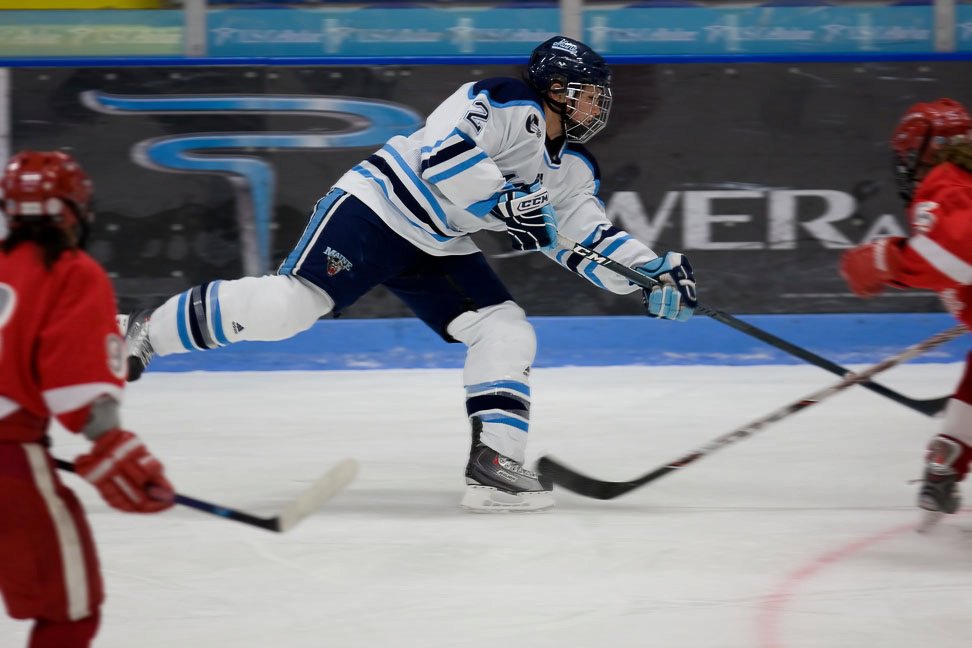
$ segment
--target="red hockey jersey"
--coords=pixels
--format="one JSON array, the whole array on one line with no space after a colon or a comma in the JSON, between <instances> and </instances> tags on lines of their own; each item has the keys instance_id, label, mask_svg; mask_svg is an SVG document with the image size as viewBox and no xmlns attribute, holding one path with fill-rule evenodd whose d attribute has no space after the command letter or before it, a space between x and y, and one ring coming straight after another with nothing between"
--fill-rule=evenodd
<instances>
[{"instance_id":1,"label":"red hockey jersey","mask_svg":"<svg viewBox=\"0 0 972 648\"><path fill-rule=\"evenodd\" d=\"M894 274L894 279L910 287L939 291L972 284L972 175L949 162L935 167L917 188L910 210L911 235L900 249L899 264Z\"/></svg>"},{"instance_id":2,"label":"red hockey jersey","mask_svg":"<svg viewBox=\"0 0 972 648\"><path fill-rule=\"evenodd\" d=\"M84 423L83 417L63 417L68 413L85 408L101 395L109 395L120 401L126 374L124 342L117 325L114 292L106 273L90 256L80 251L65 251L50 270L44 268L37 245L24 242L9 253L0 253L0 441L35 442L43 439L51 416L58 416L64 425L76 433Z\"/></svg>"}]
</instances>

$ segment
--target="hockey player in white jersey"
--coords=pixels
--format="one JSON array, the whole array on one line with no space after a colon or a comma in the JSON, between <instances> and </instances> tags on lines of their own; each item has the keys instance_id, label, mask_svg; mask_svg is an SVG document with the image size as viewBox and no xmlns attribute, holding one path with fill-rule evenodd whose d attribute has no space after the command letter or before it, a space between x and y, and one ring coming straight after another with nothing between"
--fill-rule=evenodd
<instances>
[{"instance_id":1,"label":"hockey player in white jersey","mask_svg":"<svg viewBox=\"0 0 972 648\"><path fill-rule=\"evenodd\" d=\"M205 283L172 297L157 309L132 315L128 329L131 380L137 378L152 356L211 349L243 340L281 340L297 334L331 311L340 312L377 285L384 285L447 342L461 342L468 347L464 370L466 407L473 433L462 506L476 510L537 510L552 507L551 482L524 467L531 396L528 373L536 352L535 330L468 234L481 230L507 231L516 250L539 250L564 267L604 289L620 294L641 290L630 282L557 244L557 233L636 268L661 283L643 295L648 316L673 320L688 320L696 305L694 276L686 257L673 251L661 256L610 223L598 195L599 175L596 161L581 145L606 126L611 106L611 72L602 57L579 41L556 36L533 51L525 79L493 78L462 85L428 116L425 126L408 136L397 136L340 178L318 202L299 241L274 275Z\"/></svg>"}]
</instances>

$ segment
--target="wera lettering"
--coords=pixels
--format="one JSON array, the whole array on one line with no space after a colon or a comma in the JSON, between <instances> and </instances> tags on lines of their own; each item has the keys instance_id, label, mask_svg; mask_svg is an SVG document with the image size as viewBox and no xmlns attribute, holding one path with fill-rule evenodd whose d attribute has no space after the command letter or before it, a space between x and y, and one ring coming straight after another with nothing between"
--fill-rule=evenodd
<instances>
[{"instance_id":1,"label":"wera lettering","mask_svg":"<svg viewBox=\"0 0 972 648\"><path fill-rule=\"evenodd\" d=\"M633 191L615 191L607 202L607 212L610 219L639 239L649 244L664 239L668 245L684 250L791 250L803 245L816 245L831 249L845 249L877 237L906 235L906 228L900 216L885 214L868 217L868 226L862 235L857 226L852 227L850 222L857 214L857 200L850 193L827 189L767 189L757 190L667 191L652 214L646 207L641 194ZM676 239L670 229L681 225L681 240ZM747 232L751 240L738 240L740 231ZM753 233L763 233L757 239Z\"/></svg>"}]
</instances>

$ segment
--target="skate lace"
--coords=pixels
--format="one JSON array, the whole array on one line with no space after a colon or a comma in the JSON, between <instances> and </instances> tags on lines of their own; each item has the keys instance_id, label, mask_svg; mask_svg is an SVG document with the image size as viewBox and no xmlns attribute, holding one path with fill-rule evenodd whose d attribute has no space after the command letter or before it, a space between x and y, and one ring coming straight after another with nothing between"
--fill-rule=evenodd
<instances>
[{"instance_id":1,"label":"skate lace","mask_svg":"<svg viewBox=\"0 0 972 648\"><path fill-rule=\"evenodd\" d=\"M537 473L524 467L519 463L501 454L497 454L498 459L497 461L500 466L505 469L532 479L536 479L539 477Z\"/></svg>"}]
</instances>

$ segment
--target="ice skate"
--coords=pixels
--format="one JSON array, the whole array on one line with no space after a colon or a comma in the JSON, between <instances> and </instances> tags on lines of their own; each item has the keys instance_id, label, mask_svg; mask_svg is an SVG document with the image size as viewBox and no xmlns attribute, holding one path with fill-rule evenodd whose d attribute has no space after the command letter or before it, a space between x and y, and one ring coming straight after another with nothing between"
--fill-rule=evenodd
<instances>
[{"instance_id":1,"label":"ice skate","mask_svg":"<svg viewBox=\"0 0 972 648\"><path fill-rule=\"evenodd\" d=\"M466 492L461 503L464 508L480 512L523 511L535 511L551 508L554 504L552 493L552 482L483 444L479 439L478 419L473 418L473 444L466 470Z\"/></svg>"},{"instance_id":2,"label":"ice skate","mask_svg":"<svg viewBox=\"0 0 972 648\"><path fill-rule=\"evenodd\" d=\"M949 438L940 436L933 440L929 449L928 461L919 494L918 506L926 512L918 531L926 531L948 514L953 514L960 509L961 499L957 489L959 474L953 464L963 453L963 446Z\"/></svg>"},{"instance_id":3,"label":"ice skate","mask_svg":"<svg viewBox=\"0 0 972 648\"><path fill-rule=\"evenodd\" d=\"M953 514L960 508L961 500L956 488L957 476L953 470L951 475L944 476L932 474L927 470L919 496L919 507L925 511L923 518L918 530L924 532L936 525L946 514Z\"/></svg>"},{"instance_id":4,"label":"ice skate","mask_svg":"<svg viewBox=\"0 0 972 648\"><path fill-rule=\"evenodd\" d=\"M128 348L128 381L131 382L139 379L141 375L155 354L149 336L149 330L148 325L152 310L146 309L124 316L119 316L119 324L125 327L125 338Z\"/></svg>"}]
</instances>

